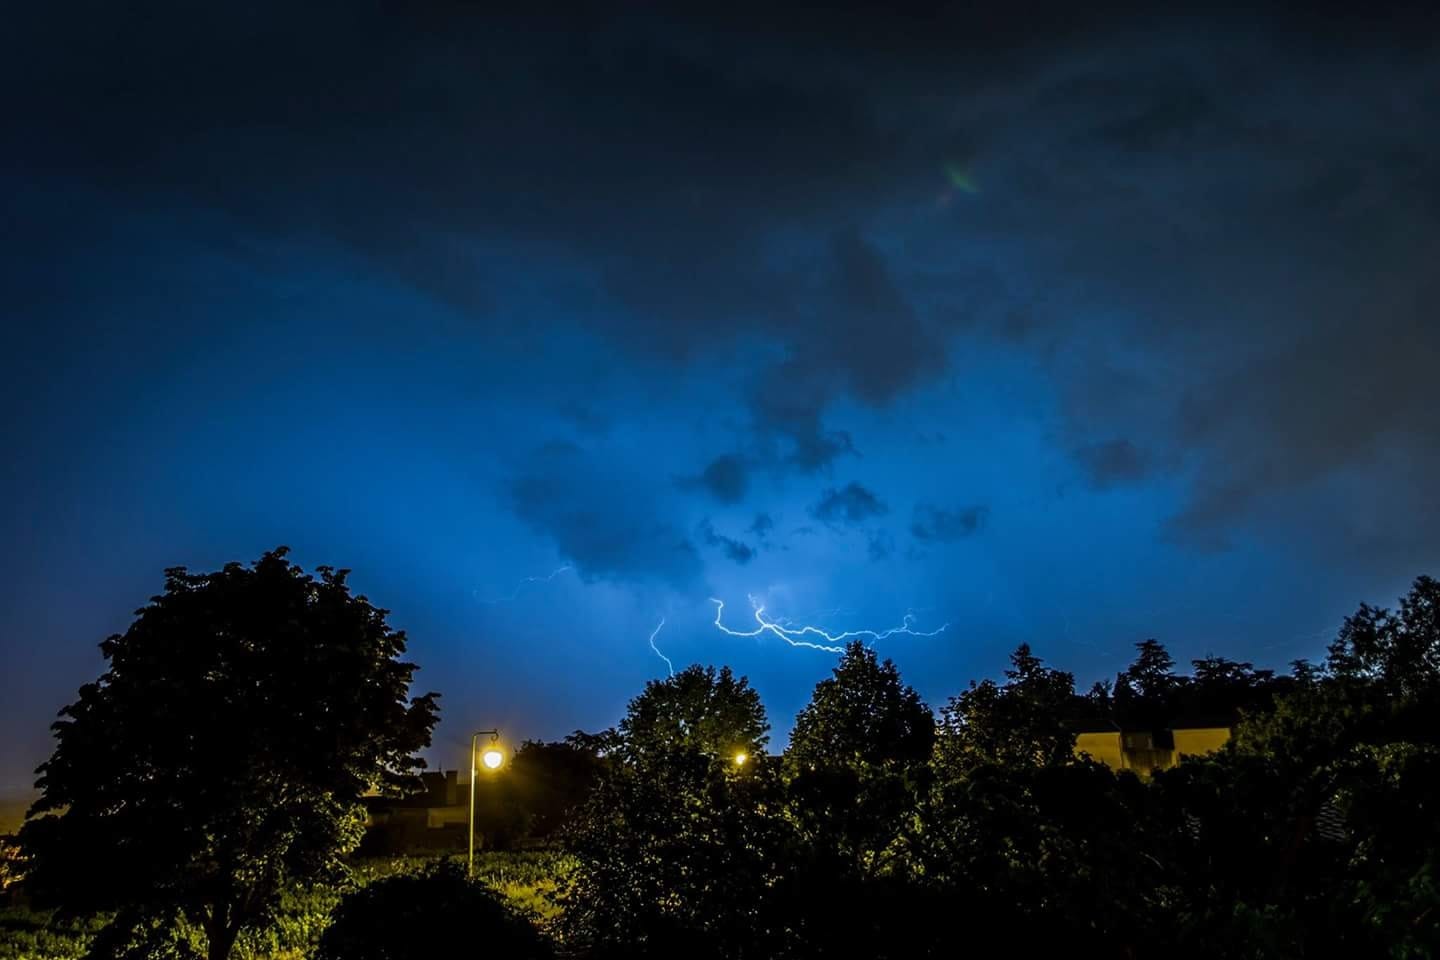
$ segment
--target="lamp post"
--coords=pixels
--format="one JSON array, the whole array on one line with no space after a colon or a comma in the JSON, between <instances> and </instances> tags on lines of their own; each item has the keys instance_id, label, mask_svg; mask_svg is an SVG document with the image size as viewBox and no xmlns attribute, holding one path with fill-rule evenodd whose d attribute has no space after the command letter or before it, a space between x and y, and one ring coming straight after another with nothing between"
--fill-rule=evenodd
<instances>
[{"instance_id":1,"label":"lamp post","mask_svg":"<svg viewBox=\"0 0 1440 960\"><path fill-rule=\"evenodd\" d=\"M469 813L467 877L473 878L474 850L475 800L476 781L478 773L477 755L479 737L487 734L490 738L490 743L485 749L481 760L487 770L496 771L504 764L504 753L499 744L499 729L472 732L470 759L471 759Z\"/></svg>"}]
</instances>

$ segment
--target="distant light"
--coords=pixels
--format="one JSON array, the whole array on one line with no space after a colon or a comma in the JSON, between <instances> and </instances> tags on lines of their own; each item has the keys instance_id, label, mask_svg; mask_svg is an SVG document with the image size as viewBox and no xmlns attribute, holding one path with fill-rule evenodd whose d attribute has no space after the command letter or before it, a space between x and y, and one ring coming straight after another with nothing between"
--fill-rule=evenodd
<instances>
[{"instance_id":1,"label":"distant light","mask_svg":"<svg viewBox=\"0 0 1440 960\"><path fill-rule=\"evenodd\" d=\"M504 753L498 746L491 746L486 748L482 755L482 762L485 767L490 770L496 770L500 768L504 761Z\"/></svg>"},{"instance_id":2,"label":"distant light","mask_svg":"<svg viewBox=\"0 0 1440 960\"><path fill-rule=\"evenodd\" d=\"M749 758L747 753L742 751L736 753L734 757L734 763L738 766L742 766L747 762Z\"/></svg>"}]
</instances>

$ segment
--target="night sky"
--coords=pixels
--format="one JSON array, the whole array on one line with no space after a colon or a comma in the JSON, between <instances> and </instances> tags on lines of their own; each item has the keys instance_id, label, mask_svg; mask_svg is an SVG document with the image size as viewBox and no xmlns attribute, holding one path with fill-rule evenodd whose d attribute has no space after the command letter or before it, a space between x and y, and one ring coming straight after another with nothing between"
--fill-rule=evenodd
<instances>
[{"instance_id":1,"label":"night sky","mask_svg":"<svg viewBox=\"0 0 1440 960\"><path fill-rule=\"evenodd\" d=\"M713 596L733 629L754 627L748 595L774 616L835 631L913 626L875 642L932 704L999 669L1021 640L1086 686L1127 663L1135 640L1159 636L1180 660L1213 652L1275 666L1321 654L1339 619L1363 600L1391 603L1417 573L1440 573L1440 25L1434 12L1156 14L1089 5L786 13L736 3L665 20L604 5L522 20L474 3L10 4L0 39L5 141L0 162L0 316L4 316L0 490L0 789L23 788L49 749L48 721L103 665L95 646L161 586L165 566L210 569L287 543L301 565L338 565L409 634L420 687L444 694L434 758L455 766L470 727L499 725L516 740L609 726L646 681L673 663L729 663L758 686L776 726L775 748L835 654L717 630Z\"/></svg>"}]
</instances>

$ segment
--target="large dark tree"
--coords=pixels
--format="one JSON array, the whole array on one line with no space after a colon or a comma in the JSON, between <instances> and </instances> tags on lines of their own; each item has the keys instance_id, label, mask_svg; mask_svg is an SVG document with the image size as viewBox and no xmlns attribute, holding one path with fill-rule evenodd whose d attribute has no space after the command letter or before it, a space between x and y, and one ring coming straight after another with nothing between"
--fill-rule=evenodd
<instances>
[{"instance_id":1,"label":"large dark tree","mask_svg":"<svg viewBox=\"0 0 1440 960\"><path fill-rule=\"evenodd\" d=\"M1190 661L1193 669L1190 679L1179 689L1177 722L1188 725L1211 726L1233 726L1243 714L1270 710L1276 695L1294 687L1294 680L1288 677L1276 677L1271 670L1255 670L1250 662L1239 662L1216 655Z\"/></svg>"},{"instance_id":2,"label":"large dark tree","mask_svg":"<svg viewBox=\"0 0 1440 960\"><path fill-rule=\"evenodd\" d=\"M904 684L894 663L879 660L873 650L856 641L848 645L832 676L818 683L807 706L799 713L785 757L789 780L790 811L810 853L810 862L799 864L803 889L818 890L820 884L852 878L869 879L888 873L901 853L899 845L909 815L928 780L935 728L932 712L913 689Z\"/></svg>"},{"instance_id":3,"label":"large dark tree","mask_svg":"<svg viewBox=\"0 0 1440 960\"><path fill-rule=\"evenodd\" d=\"M909 848L909 867L932 903L932 916L920 920L937 956L952 956L955 928L990 926L1003 932L1007 949L1016 956L1158 956L1143 949L1146 942L1165 941L1163 873L1144 813L1145 784L1130 774L1119 776L1094 761L1073 758L1064 764L993 762L970 763L960 776L939 781L919 814L919 826Z\"/></svg>"},{"instance_id":4,"label":"large dark tree","mask_svg":"<svg viewBox=\"0 0 1440 960\"><path fill-rule=\"evenodd\" d=\"M1268 929L1284 918L1291 928L1295 955L1440 956L1440 821L1434 814L1440 795L1440 582L1421 576L1395 611L1364 605L1345 622L1330 649L1324 671L1302 668L1270 710L1246 714L1229 749L1211 763L1227 775L1238 769L1247 776L1225 786L1225 794L1250 799L1238 814L1256 822L1264 841L1245 844L1229 869L1237 894L1226 898L1225 910L1252 897ZM1174 785L1187 770L1183 767L1160 781ZM1264 877L1264 887L1246 892L1244 883ZM1255 803L1260 782L1271 799ZM1223 880L1208 882L1208 889L1223 889Z\"/></svg>"},{"instance_id":5,"label":"large dark tree","mask_svg":"<svg viewBox=\"0 0 1440 960\"><path fill-rule=\"evenodd\" d=\"M869 768L884 766L910 768L928 761L934 738L934 716L915 691L904 684L892 660L879 661L874 650L857 641L848 644L831 677L817 683L810 701L797 716L786 758L798 768L848 767Z\"/></svg>"},{"instance_id":6,"label":"large dark tree","mask_svg":"<svg viewBox=\"0 0 1440 960\"><path fill-rule=\"evenodd\" d=\"M643 693L632 701L618 728L617 753L627 761L642 761L654 754L662 754L679 747L693 748L706 755L731 758L740 753L756 757L768 741L768 725L758 694L744 678L736 678L729 667L716 668L692 665L666 680L650 682Z\"/></svg>"},{"instance_id":7,"label":"large dark tree","mask_svg":"<svg viewBox=\"0 0 1440 960\"><path fill-rule=\"evenodd\" d=\"M28 883L36 893L77 909L117 909L116 924L154 931L181 917L205 933L210 960L225 958L241 932L264 921L286 885L331 878L339 868L339 856L357 844L364 826L359 795L373 787L397 786L422 765L414 753L428 744L438 714L434 694L409 697L415 666L402 660L406 637L386 623L386 612L349 591L344 571L320 566L314 578L289 562L282 547L246 567L235 562L212 574L168 569L164 592L139 611L128 630L101 643L108 670L60 713L53 756L38 770L41 795L21 836L33 860Z\"/></svg>"},{"instance_id":8,"label":"large dark tree","mask_svg":"<svg viewBox=\"0 0 1440 960\"><path fill-rule=\"evenodd\" d=\"M572 946L584 946L594 955L711 958L769 957L763 902L775 879L776 857L783 832L773 770L762 754L769 726L759 699L747 682L728 671L694 666L664 681L654 681L632 702L614 737L607 739L607 759L595 788L565 833L566 846L576 859L562 924Z\"/></svg>"},{"instance_id":9,"label":"large dark tree","mask_svg":"<svg viewBox=\"0 0 1440 960\"><path fill-rule=\"evenodd\" d=\"M1180 695L1186 680L1173 673L1174 660L1159 640L1147 639L1136 644L1137 654L1130 666L1118 674L1112 693L1115 718L1124 729L1163 731L1175 722Z\"/></svg>"},{"instance_id":10,"label":"large dark tree","mask_svg":"<svg viewBox=\"0 0 1440 960\"><path fill-rule=\"evenodd\" d=\"M1346 620L1339 634L1328 650L1327 666L1332 675L1344 679L1372 682L1391 699L1420 699L1434 696L1440 689L1440 582L1427 575L1416 579L1409 594L1401 599L1398 611L1362 605L1357 612Z\"/></svg>"},{"instance_id":11,"label":"large dark tree","mask_svg":"<svg viewBox=\"0 0 1440 960\"><path fill-rule=\"evenodd\" d=\"M1072 674L1048 668L1032 652L1028 644L1021 644L1011 655L1011 668L1006 670L1003 685L987 679L952 698L943 709L936 752L937 765L950 776L976 764L990 762L1024 765L1066 763L1073 759L1077 707Z\"/></svg>"},{"instance_id":12,"label":"large dark tree","mask_svg":"<svg viewBox=\"0 0 1440 960\"><path fill-rule=\"evenodd\" d=\"M521 812L530 836L540 838L549 837L566 824L572 812L584 802L593 788L605 761L598 751L595 738L578 731L560 742L527 741L517 750L506 777L498 779L497 783L506 790L508 802Z\"/></svg>"}]
</instances>

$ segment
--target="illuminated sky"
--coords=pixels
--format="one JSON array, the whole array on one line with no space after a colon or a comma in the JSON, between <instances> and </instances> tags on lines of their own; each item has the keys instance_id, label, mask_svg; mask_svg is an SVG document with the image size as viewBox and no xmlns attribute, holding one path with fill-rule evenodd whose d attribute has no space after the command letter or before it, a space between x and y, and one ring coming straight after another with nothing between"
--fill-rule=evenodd
<instances>
[{"instance_id":1,"label":"illuminated sky","mask_svg":"<svg viewBox=\"0 0 1440 960\"><path fill-rule=\"evenodd\" d=\"M765 4L667 22L602 6L532 21L495 18L488 4L432 4L198 5L30 4L0 36L7 142L0 160L4 468L0 468L1 789L23 786L48 749L46 723L101 666L95 645L159 587L164 566L213 567L285 543L303 565L337 564L409 633L422 687L443 692L438 758L452 764L471 725L542 738L609 725L648 678L689 662L729 663L756 683L782 736L834 654L716 630L714 597L737 633L752 630L749 595L781 622L840 631L914 627L875 642L933 703L997 669L1022 639L1087 684L1125 664L1133 641L1157 635L1181 658L1216 652L1274 665L1322 652L1328 631L1361 600L1390 602L1416 573L1440 573L1440 317L1440 110L1436 15L1251 13L1226 17L1000 4L1001 13L923 9L778 16Z\"/></svg>"}]
</instances>

